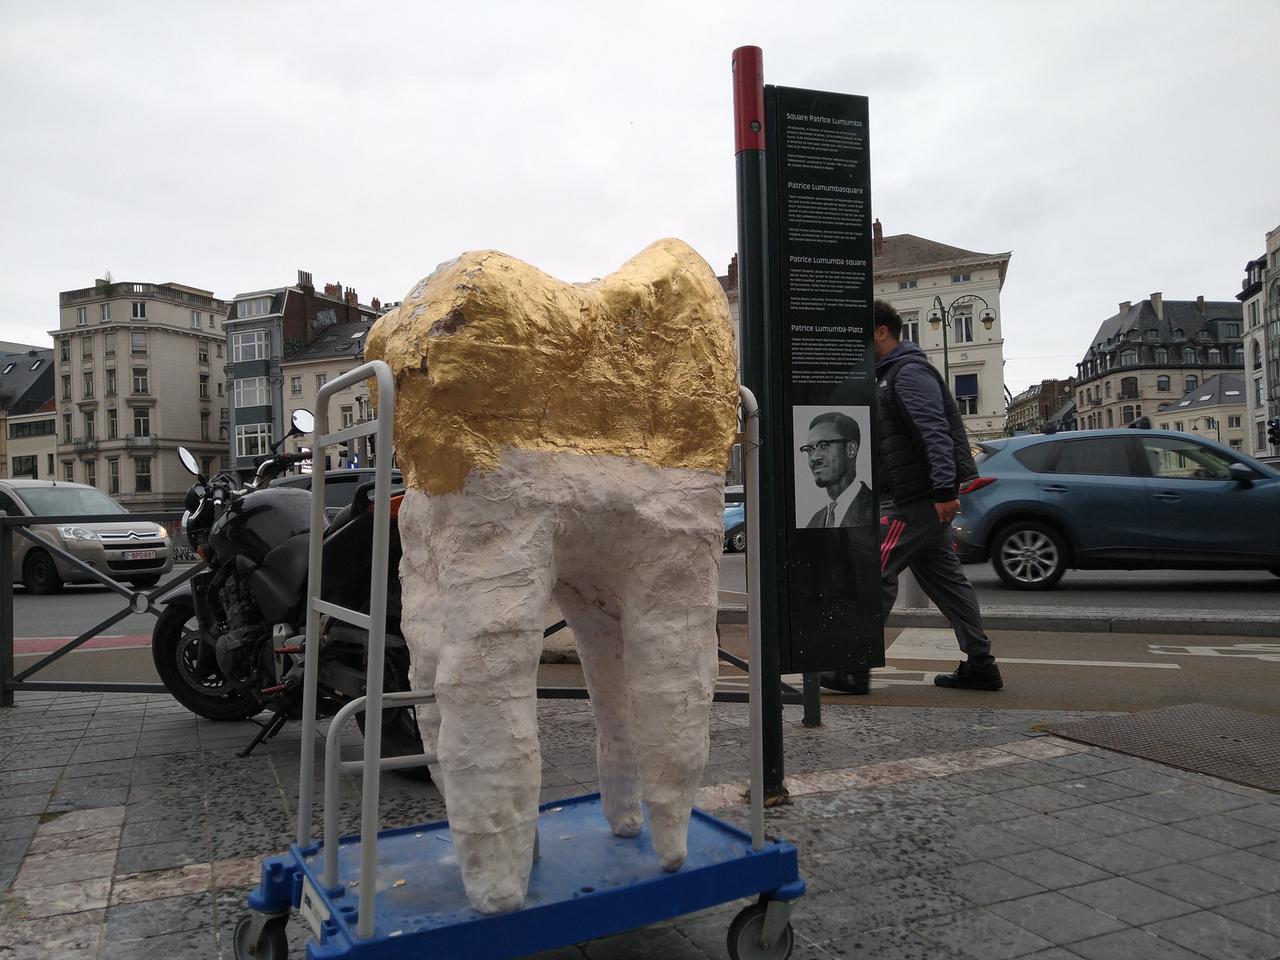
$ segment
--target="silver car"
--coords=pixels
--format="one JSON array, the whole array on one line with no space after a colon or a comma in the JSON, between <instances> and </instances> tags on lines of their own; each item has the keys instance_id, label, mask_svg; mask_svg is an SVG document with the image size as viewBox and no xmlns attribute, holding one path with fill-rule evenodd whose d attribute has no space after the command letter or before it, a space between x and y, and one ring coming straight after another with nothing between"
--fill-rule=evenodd
<instances>
[{"instance_id":1,"label":"silver car","mask_svg":"<svg viewBox=\"0 0 1280 960\"><path fill-rule=\"evenodd\" d=\"M59 517L121 514L120 522L32 524L29 528L39 539L63 549L87 565L117 580L126 580L139 587L153 586L173 565L168 530L155 522L130 519L126 510L104 492L87 485L36 480L0 479L0 508L10 516ZM31 593L42 594L58 592L64 583L93 582L91 578L60 556L13 531L13 570Z\"/></svg>"}]
</instances>

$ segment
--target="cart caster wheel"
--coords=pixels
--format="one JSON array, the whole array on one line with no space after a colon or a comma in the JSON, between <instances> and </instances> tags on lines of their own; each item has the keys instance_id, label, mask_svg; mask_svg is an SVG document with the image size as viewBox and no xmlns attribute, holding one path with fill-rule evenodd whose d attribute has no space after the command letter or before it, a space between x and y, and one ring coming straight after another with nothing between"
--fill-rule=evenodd
<instances>
[{"instance_id":1,"label":"cart caster wheel","mask_svg":"<svg viewBox=\"0 0 1280 960\"><path fill-rule=\"evenodd\" d=\"M764 926L767 906L758 902L742 910L730 925L727 937L727 946L730 960L785 960L791 955L794 945L794 930L788 922L774 943L768 948L761 945L760 939Z\"/></svg>"},{"instance_id":2,"label":"cart caster wheel","mask_svg":"<svg viewBox=\"0 0 1280 960\"><path fill-rule=\"evenodd\" d=\"M288 942L286 927L287 918L279 917L267 921L255 943L250 942L252 923L252 917L244 917L237 925L234 932L234 960L288 960Z\"/></svg>"}]
</instances>

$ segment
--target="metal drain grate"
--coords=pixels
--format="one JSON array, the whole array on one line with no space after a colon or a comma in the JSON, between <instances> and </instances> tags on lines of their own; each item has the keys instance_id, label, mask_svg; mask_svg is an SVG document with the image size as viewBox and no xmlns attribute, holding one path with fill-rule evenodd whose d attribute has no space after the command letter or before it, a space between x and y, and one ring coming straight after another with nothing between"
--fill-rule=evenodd
<instances>
[{"instance_id":1,"label":"metal drain grate","mask_svg":"<svg viewBox=\"0 0 1280 960\"><path fill-rule=\"evenodd\" d=\"M1053 727L1052 732L1061 737L1245 785L1280 793L1280 717L1253 714L1206 704L1187 704L1121 716L1105 717Z\"/></svg>"}]
</instances>

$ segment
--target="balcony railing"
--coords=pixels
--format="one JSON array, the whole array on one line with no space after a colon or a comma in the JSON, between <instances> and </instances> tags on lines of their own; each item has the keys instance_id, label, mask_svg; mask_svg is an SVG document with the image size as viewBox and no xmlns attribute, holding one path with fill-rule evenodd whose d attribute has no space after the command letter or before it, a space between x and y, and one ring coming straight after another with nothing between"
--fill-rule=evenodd
<instances>
[{"instance_id":1,"label":"balcony railing","mask_svg":"<svg viewBox=\"0 0 1280 960\"><path fill-rule=\"evenodd\" d=\"M125 436L125 445L127 449L151 449L157 447L157 439L155 435L134 435L130 434Z\"/></svg>"},{"instance_id":2,"label":"balcony railing","mask_svg":"<svg viewBox=\"0 0 1280 960\"><path fill-rule=\"evenodd\" d=\"M73 445L73 449L78 453L84 453L97 451L98 446L98 442L96 438L89 437L79 438L74 438Z\"/></svg>"},{"instance_id":3,"label":"balcony railing","mask_svg":"<svg viewBox=\"0 0 1280 960\"><path fill-rule=\"evenodd\" d=\"M223 301L213 298L175 289L164 285L145 283L119 283L107 284L103 283L90 288L60 292L60 304L68 304L83 300L97 298L122 298L142 296L199 306L207 309L225 313L226 305Z\"/></svg>"}]
</instances>

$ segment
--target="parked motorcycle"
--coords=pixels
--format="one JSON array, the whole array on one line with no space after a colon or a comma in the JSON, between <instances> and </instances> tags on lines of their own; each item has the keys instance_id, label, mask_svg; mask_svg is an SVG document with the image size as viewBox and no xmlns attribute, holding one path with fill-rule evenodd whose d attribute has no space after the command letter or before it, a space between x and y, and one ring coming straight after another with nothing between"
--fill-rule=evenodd
<instances>
[{"instance_id":1,"label":"parked motorcycle","mask_svg":"<svg viewBox=\"0 0 1280 960\"><path fill-rule=\"evenodd\" d=\"M309 433L315 426L310 411L294 412L291 431L278 441L246 487L227 474L204 478L192 453L182 446L178 451L185 468L197 478L186 494L182 528L193 550L210 565L181 587L162 597L163 608L152 637L153 660L162 682L179 702L196 714L214 720L241 720L268 709L274 714L240 756L276 734L288 719L301 715L311 508L311 492L297 488L268 486L271 480L311 455L278 452L286 438ZM362 484L352 502L331 520L324 533L323 600L368 614L373 528L372 483ZM324 717L365 692L368 631L325 616L321 617L317 710ZM408 651L400 629L400 539L393 509L390 542L384 691L409 690ZM422 746L412 707L383 712L382 749L384 757L422 753ZM426 766L412 770L427 777Z\"/></svg>"}]
</instances>

